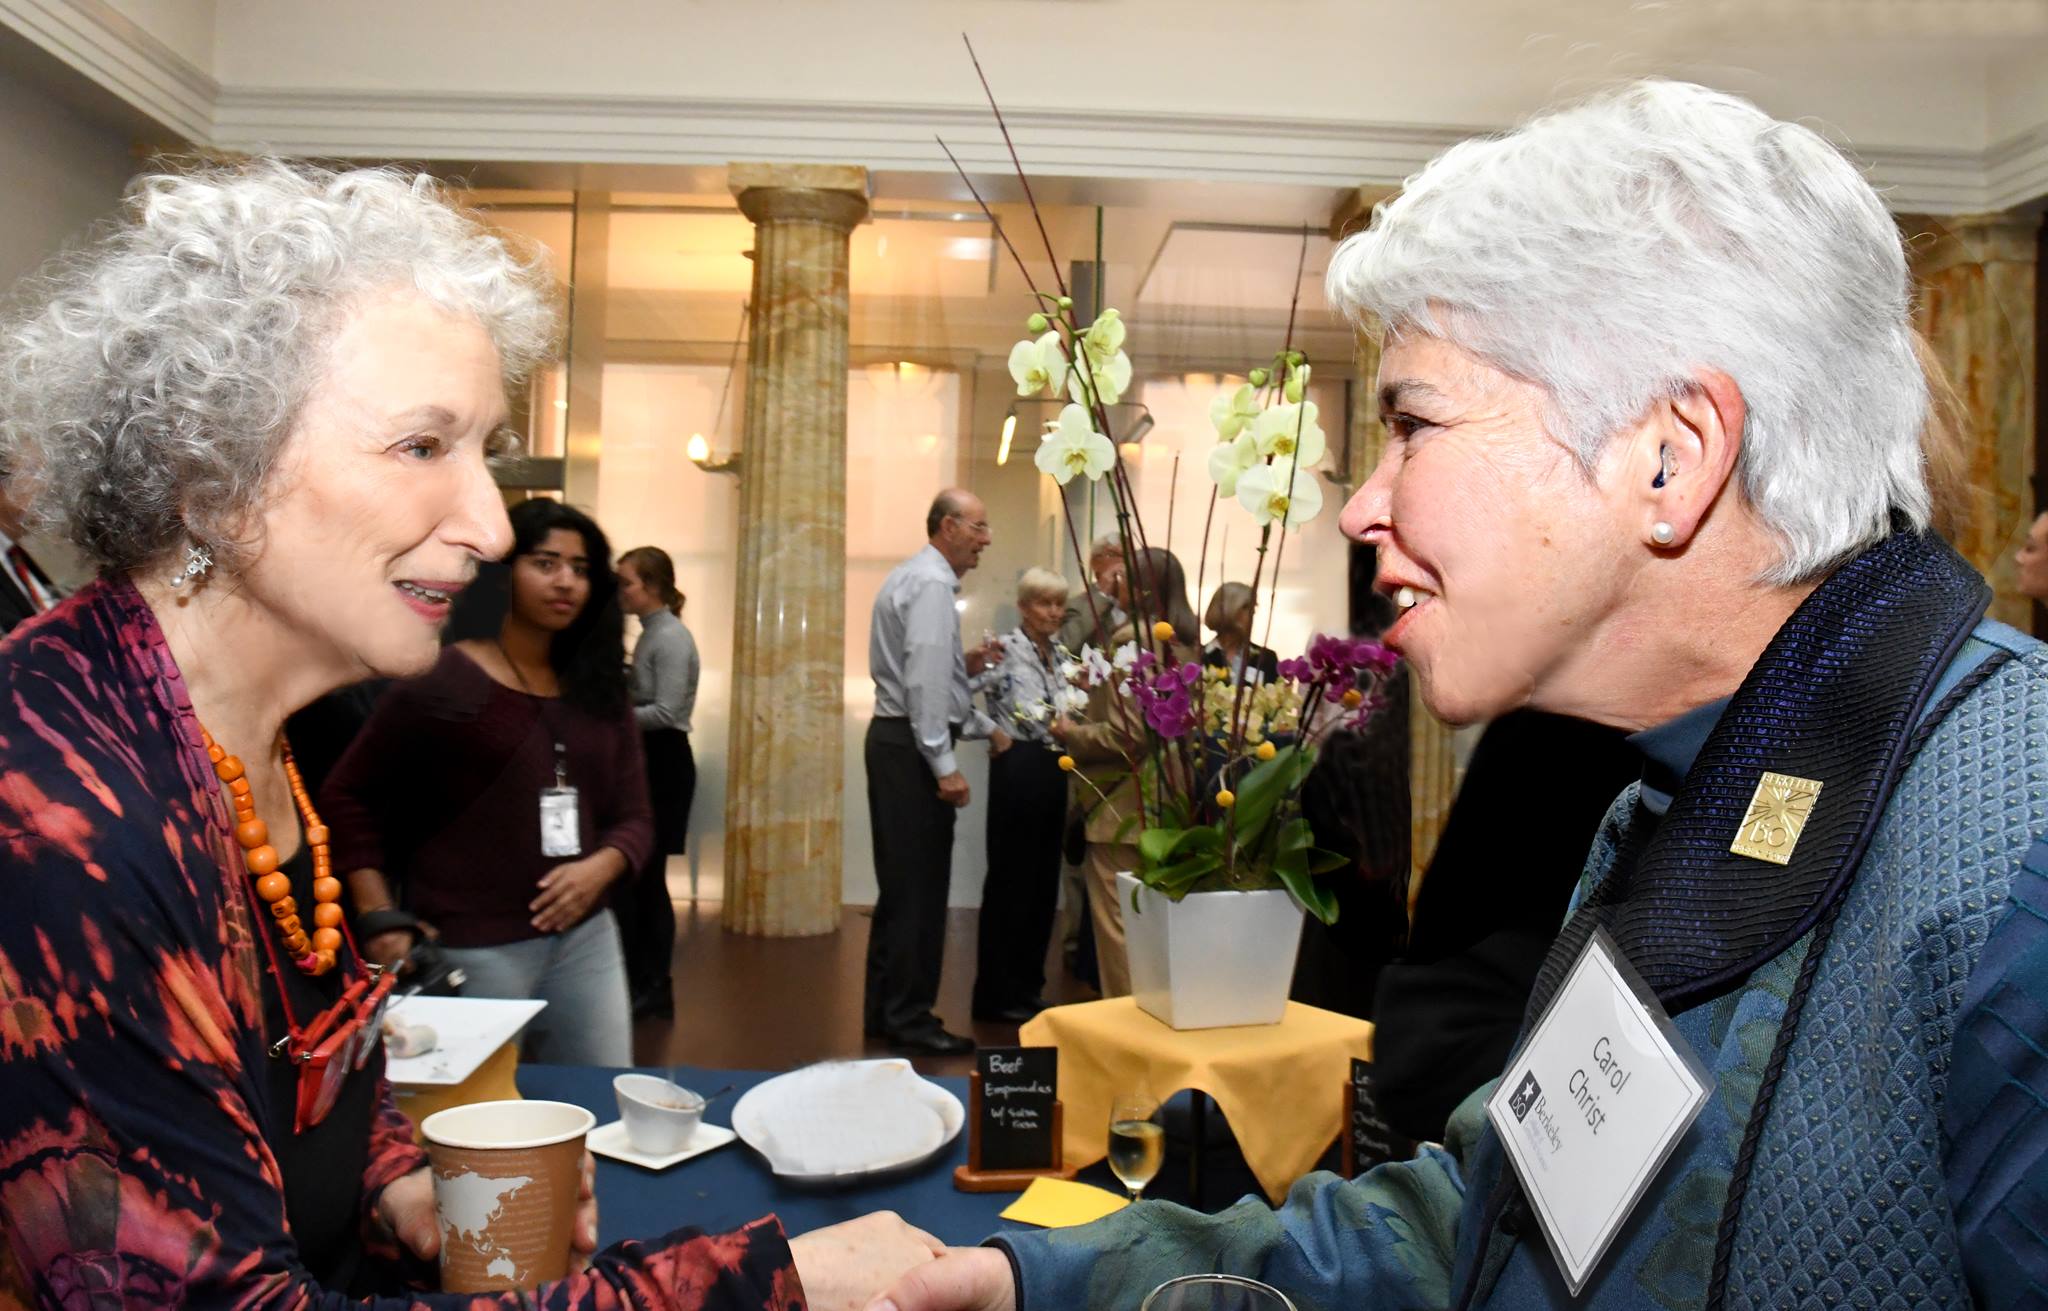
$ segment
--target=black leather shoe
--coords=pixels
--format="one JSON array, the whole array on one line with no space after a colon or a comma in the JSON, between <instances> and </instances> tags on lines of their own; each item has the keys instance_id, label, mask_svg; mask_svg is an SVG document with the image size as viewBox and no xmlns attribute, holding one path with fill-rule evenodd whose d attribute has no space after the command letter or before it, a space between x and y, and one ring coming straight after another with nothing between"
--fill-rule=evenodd
<instances>
[{"instance_id":1,"label":"black leather shoe","mask_svg":"<svg viewBox=\"0 0 2048 1311\"><path fill-rule=\"evenodd\" d=\"M891 1049L903 1054L943 1056L965 1054L975 1050L975 1043L969 1038L949 1032L942 1027L934 1026L889 1035L887 1040Z\"/></svg>"}]
</instances>

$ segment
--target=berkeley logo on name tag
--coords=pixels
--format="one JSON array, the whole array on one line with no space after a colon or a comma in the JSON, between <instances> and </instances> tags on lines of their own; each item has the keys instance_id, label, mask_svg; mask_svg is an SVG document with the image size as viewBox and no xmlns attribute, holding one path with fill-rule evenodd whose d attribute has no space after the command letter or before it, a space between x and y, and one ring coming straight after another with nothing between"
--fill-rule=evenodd
<instances>
[{"instance_id":1,"label":"berkeley logo on name tag","mask_svg":"<svg viewBox=\"0 0 2048 1311\"><path fill-rule=\"evenodd\" d=\"M1578 1295L1629 1214L1707 1100L1714 1082L1650 993L1635 978L1606 932L1597 928L1487 1104L1488 1115L1527 1192L1572 1294Z\"/></svg>"}]
</instances>

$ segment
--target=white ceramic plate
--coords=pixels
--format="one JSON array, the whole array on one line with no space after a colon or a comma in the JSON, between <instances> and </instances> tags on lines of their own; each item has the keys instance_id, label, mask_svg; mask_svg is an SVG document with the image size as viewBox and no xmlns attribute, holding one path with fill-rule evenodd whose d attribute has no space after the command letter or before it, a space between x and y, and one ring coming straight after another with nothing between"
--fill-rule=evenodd
<instances>
[{"instance_id":1,"label":"white ceramic plate","mask_svg":"<svg viewBox=\"0 0 2048 1311\"><path fill-rule=\"evenodd\" d=\"M663 1170L714 1150L735 1140L737 1135L730 1129L708 1124L700 1124L687 1144L675 1153L659 1156L642 1153L633 1148L626 1134L623 1121L613 1121L590 1131L586 1138L586 1147L593 1153L653 1170Z\"/></svg>"},{"instance_id":2,"label":"white ceramic plate","mask_svg":"<svg viewBox=\"0 0 2048 1311\"><path fill-rule=\"evenodd\" d=\"M916 1074L907 1060L893 1059L815 1064L766 1081L747 1091L733 1107L732 1123L741 1140L764 1157L777 1177L793 1183L830 1184L916 1167L945 1149L964 1127L965 1111L958 1097Z\"/></svg>"}]
</instances>

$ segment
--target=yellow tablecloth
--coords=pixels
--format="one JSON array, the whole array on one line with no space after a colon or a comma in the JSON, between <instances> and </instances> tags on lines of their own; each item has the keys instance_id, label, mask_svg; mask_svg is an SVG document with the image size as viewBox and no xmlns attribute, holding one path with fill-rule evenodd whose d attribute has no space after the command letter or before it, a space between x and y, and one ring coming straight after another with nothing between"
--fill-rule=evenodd
<instances>
[{"instance_id":1,"label":"yellow tablecloth","mask_svg":"<svg viewBox=\"0 0 2048 1311\"><path fill-rule=\"evenodd\" d=\"M1291 1183L1309 1170L1342 1129L1342 1101L1351 1059L1371 1057L1371 1023L1292 1002L1279 1024L1181 1031L1170 1028L1125 997L1046 1009L1020 1029L1022 1045L1055 1047L1059 1050L1058 1093L1064 1108L1064 1166L1073 1171L1107 1156L1107 1116L1114 1096L1141 1088L1161 1099L1182 1090L1196 1089L1212 1097L1229 1121L1249 1165L1269 1199L1279 1203Z\"/></svg>"}]
</instances>

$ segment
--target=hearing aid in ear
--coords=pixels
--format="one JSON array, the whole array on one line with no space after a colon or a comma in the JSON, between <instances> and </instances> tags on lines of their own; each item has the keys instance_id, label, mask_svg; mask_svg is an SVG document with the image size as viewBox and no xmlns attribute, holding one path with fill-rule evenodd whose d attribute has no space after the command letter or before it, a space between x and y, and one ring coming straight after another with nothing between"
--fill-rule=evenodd
<instances>
[{"instance_id":1,"label":"hearing aid in ear","mask_svg":"<svg viewBox=\"0 0 2048 1311\"><path fill-rule=\"evenodd\" d=\"M1668 446L1660 448L1660 470L1653 482L1653 487L1662 488L1674 474L1671 459L1671 453Z\"/></svg>"}]
</instances>

